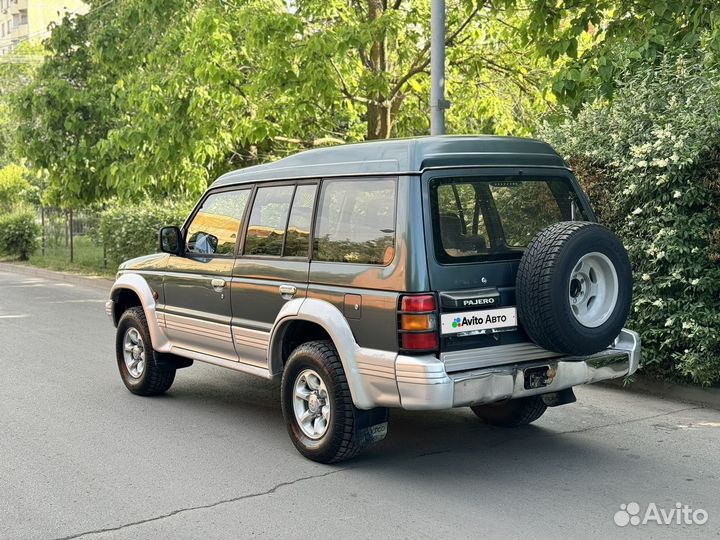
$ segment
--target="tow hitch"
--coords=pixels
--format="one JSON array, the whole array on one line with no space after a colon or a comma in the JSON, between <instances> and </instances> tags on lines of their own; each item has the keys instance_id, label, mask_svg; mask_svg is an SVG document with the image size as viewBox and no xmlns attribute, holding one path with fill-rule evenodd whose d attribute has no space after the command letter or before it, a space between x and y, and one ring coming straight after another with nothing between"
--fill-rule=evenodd
<instances>
[{"instance_id":1,"label":"tow hitch","mask_svg":"<svg viewBox=\"0 0 720 540\"><path fill-rule=\"evenodd\" d=\"M536 389L545 387L552 383L556 375L556 370L550 366L541 366L534 368L526 369L524 372L524 385L525 389Z\"/></svg>"}]
</instances>

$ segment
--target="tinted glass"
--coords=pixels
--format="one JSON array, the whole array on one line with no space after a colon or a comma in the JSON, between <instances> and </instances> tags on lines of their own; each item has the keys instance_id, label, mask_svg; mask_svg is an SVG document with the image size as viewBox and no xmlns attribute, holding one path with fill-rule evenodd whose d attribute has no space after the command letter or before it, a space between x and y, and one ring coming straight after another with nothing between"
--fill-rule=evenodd
<instances>
[{"instance_id":1,"label":"tinted glass","mask_svg":"<svg viewBox=\"0 0 720 540\"><path fill-rule=\"evenodd\" d=\"M313 209L317 187L316 185L299 185L296 190L289 219L284 252L283 256L298 256L307 257L309 248L309 239L312 220Z\"/></svg>"},{"instance_id":2,"label":"tinted glass","mask_svg":"<svg viewBox=\"0 0 720 540\"><path fill-rule=\"evenodd\" d=\"M212 194L205 199L188 228L186 246L186 251L190 253L208 255L229 255L234 254L237 238L245 209L249 198L250 189L236 191L229 191Z\"/></svg>"},{"instance_id":3,"label":"tinted glass","mask_svg":"<svg viewBox=\"0 0 720 540\"><path fill-rule=\"evenodd\" d=\"M290 205L294 190L294 186L280 186L262 187L257 190L251 213L245 244L244 253L250 255L264 255L277 256L281 255Z\"/></svg>"},{"instance_id":4,"label":"tinted glass","mask_svg":"<svg viewBox=\"0 0 720 540\"><path fill-rule=\"evenodd\" d=\"M525 248L536 234L551 224L561 221L586 219L573 188L566 179L558 178L483 178L460 177L433 180L430 185L436 250L439 260L446 262L460 262L492 258L519 258Z\"/></svg>"},{"instance_id":5,"label":"tinted glass","mask_svg":"<svg viewBox=\"0 0 720 540\"><path fill-rule=\"evenodd\" d=\"M394 254L396 182L392 180L368 180L356 181L334 180L325 182L323 186L320 209L315 236L314 258L318 260L367 264L389 264Z\"/></svg>"}]
</instances>

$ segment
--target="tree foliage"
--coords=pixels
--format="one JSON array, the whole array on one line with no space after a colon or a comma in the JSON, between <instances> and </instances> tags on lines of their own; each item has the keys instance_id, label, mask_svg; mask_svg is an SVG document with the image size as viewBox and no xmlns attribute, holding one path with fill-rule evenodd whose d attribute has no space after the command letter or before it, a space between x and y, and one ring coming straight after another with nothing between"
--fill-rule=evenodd
<instances>
[{"instance_id":1,"label":"tree foliage","mask_svg":"<svg viewBox=\"0 0 720 540\"><path fill-rule=\"evenodd\" d=\"M46 43L51 56L20 98L21 128L17 135L30 143L23 147L24 156L37 168L48 171L51 184L47 199L66 205L86 203L117 194L123 198L178 196L200 192L210 179L226 170L271 159L305 147L371 138L419 134L427 131L430 0L296 1L264 0L180 2L165 0L130 0L108 4L95 2L87 15L64 19ZM540 90L546 67L512 29L517 20L490 7L467 0L448 1L448 86L457 102L449 114L448 124L455 130L527 133L546 103Z\"/></svg>"},{"instance_id":2,"label":"tree foliage","mask_svg":"<svg viewBox=\"0 0 720 540\"><path fill-rule=\"evenodd\" d=\"M47 201L68 206L102 200L115 195L127 199L191 196L201 191L211 179L229 169L266 161L303 148L365 139L425 134L429 128L430 0L125 0L121 2L90 1L90 13L64 18L47 41L48 59L18 99L19 129L15 130L23 155L35 170L48 172ZM602 0L598 2L531 0L447 0L447 49L448 129L453 132L479 132L522 135L532 133L540 116L554 110L556 100L575 108L587 101L612 95L618 75L637 65L655 62L661 52L685 44L715 50L718 17L709 0Z\"/></svg>"},{"instance_id":3,"label":"tree foliage","mask_svg":"<svg viewBox=\"0 0 720 540\"><path fill-rule=\"evenodd\" d=\"M703 62L701 50L716 59L720 46L720 13L715 0L601 0L581 2L574 0L531 0L523 8L523 3L515 0L500 0L508 9L525 11L526 15L521 31L527 41L535 43L537 52L553 62L565 59L553 75L552 91L560 101L576 110L584 103L599 97L611 97L624 73L659 63L664 54L683 48L696 51L696 62Z\"/></svg>"},{"instance_id":4,"label":"tree foliage","mask_svg":"<svg viewBox=\"0 0 720 540\"><path fill-rule=\"evenodd\" d=\"M0 168L0 214L8 213L24 203L30 202L34 192L33 187L27 179L29 175L28 170L21 166L14 164L10 164Z\"/></svg>"},{"instance_id":5,"label":"tree foliage","mask_svg":"<svg viewBox=\"0 0 720 540\"><path fill-rule=\"evenodd\" d=\"M13 134L18 122L13 105L13 101L18 93L31 82L37 67L41 64L44 53L42 46L36 43L26 41L21 43L10 53L0 57L0 96L0 166L4 166L19 160L13 142Z\"/></svg>"}]
</instances>

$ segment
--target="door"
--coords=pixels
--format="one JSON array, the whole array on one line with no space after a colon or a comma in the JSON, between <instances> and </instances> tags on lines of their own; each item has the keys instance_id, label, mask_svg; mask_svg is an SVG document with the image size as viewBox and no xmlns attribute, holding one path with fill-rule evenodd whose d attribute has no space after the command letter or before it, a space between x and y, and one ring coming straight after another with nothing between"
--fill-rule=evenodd
<instances>
[{"instance_id":1,"label":"door","mask_svg":"<svg viewBox=\"0 0 720 540\"><path fill-rule=\"evenodd\" d=\"M270 332L277 316L284 303L294 298L301 298L306 295L309 266L309 240L317 188L316 183L262 185L257 188L249 218L242 253L235 262L232 284L232 331L240 361L261 367L267 367L267 350Z\"/></svg>"},{"instance_id":2,"label":"door","mask_svg":"<svg viewBox=\"0 0 720 540\"><path fill-rule=\"evenodd\" d=\"M164 280L165 301L164 322L168 336L174 346L229 360L237 361L230 328L232 312L230 283L238 238L251 191L247 188L210 192L203 200L184 231L185 245L185 256L171 256Z\"/></svg>"}]
</instances>

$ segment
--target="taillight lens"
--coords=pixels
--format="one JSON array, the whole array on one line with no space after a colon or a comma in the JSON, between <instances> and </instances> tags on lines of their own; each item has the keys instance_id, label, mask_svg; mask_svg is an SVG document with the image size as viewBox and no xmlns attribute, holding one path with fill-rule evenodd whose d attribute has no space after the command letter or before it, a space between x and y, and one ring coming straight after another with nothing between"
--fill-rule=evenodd
<instances>
[{"instance_id":1,"label":"taillight lens","mask_svg":"<svg viewBox=\"0 0 720 540\"><path fill-rule=\"evenodd\" d=\"M419 351L435 351L438 347L438 338L437 333L433 332L434 333L406 333L402 334L401 343L402 348L406 350Z\"/></svg>"},{"instance_id":2,"label":"taillight lens","mask_svg":"<svg viewBox=\"0 0 720 540\"><path fill-rule=\"evenodd\" d=\"M398 327L401 348L405 350L418 351L432 351L437 350L439 342L437 331L437 303L434 295L410 295L401 297L399 309Z\"/></svg>"}]
</instances>

